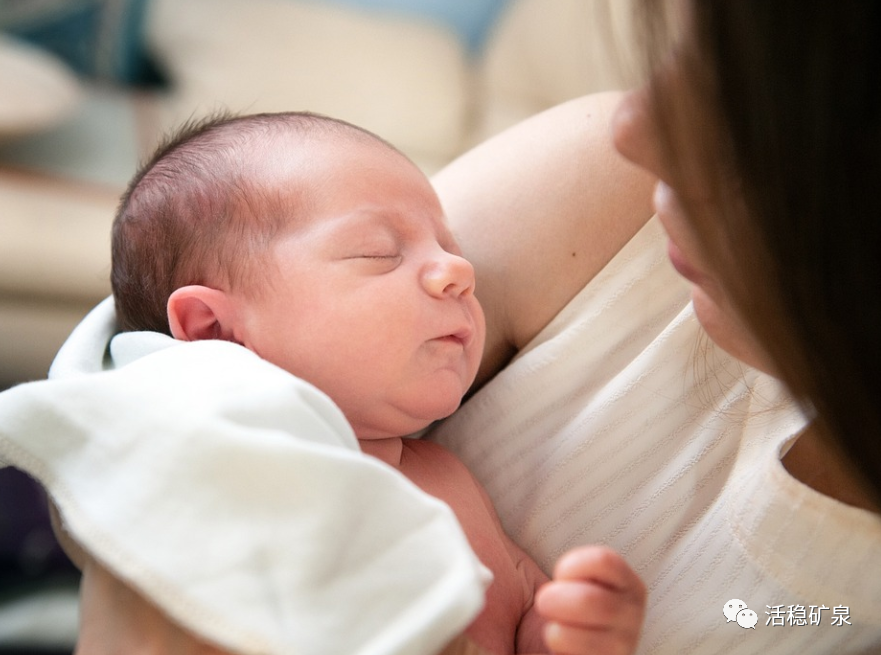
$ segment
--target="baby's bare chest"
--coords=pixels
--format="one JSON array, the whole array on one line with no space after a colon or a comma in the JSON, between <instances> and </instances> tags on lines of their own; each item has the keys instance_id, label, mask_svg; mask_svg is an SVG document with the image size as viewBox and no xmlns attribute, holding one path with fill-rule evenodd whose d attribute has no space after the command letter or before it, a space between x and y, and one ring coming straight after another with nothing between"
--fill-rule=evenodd
<instances>
[{"instance_id":1,"label":"baby's bare chest","mask_svg":"<svg viewBox=\"0 0 881 655\"><path fill-rule=\"evenodd\" d=\"M512 652L517 628L532 592L508 545L509 541L502 528L495 512L484 493L466 467L450 453L432 443L418 442L407 446L409 451L402 460L401 471L423 490L447 503L455 513L471 545L481 562L493 572L494 580L487 592L487 603L483 612L469 631L475 639L487 646L491 643L495 652Z\"/></svg>"}]
</instances>

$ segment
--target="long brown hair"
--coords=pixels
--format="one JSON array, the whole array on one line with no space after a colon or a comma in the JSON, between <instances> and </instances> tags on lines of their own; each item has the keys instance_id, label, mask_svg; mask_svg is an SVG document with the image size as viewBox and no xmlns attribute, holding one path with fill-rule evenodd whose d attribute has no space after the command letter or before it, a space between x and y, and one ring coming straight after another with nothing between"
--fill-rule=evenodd
<instances>
[{"instance_id":1,"label":"long brown hair","mask_svg":"<svg viewBox=\"0 0 881 655\"><path fill-rule=\"evenodd\" d=\"M657 119L663 127L669 156L674 162L689 147L715 195L715 215L692 215L696 227L736 308L772 359L778 373L816 421L820 434L846 457L878 501L881 495L881 161L881 4L873 0L696 0L689 2L681 37L671 49L669 18L661 15L656 0L643 2L644 25L656 52L660 45L681 84L669 84L666 73L654 74L651 92ZM673 173L684 186L698 168L682 163Z\"/></svg>"}]
</instances>

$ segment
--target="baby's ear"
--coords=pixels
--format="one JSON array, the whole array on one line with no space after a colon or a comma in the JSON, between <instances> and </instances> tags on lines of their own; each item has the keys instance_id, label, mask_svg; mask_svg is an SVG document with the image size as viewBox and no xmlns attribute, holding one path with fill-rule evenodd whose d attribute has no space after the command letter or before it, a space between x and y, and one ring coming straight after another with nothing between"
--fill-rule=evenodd
<instances>
[{"instance_id":1,"label":"baby's ear","mask_svg":"<svg viewBox=\"0 0 881 655\"><path fill-rule=\"evenodd\" d=\"M232 302L226 292L200 285L190 285L176 289L169 298L167 305L167 314L172 336L176 339L187 341L214 339L234 341L232 319Z\"/></svg>"}]
</instances>

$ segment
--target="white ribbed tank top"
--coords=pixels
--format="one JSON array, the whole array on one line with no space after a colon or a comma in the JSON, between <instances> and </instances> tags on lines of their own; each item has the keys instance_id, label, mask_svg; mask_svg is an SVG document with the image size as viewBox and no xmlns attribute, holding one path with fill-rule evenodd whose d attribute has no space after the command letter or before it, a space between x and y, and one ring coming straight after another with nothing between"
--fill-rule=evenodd
<instances>
[{"instance_id":1,"label":"white ribbed tank top","mask_svg":"<svg viewBox=\"0 0 881 655\"><path fill-rule=\"evenodd\" d=\"M509 366L428 436L457 452L487 488L509 533L549 572L560 553L581 543L602 542L619 549L642 576L649 588L649 607L639 653L661 654L849 653L874 646L881 651L881 518L822 496L789 476L780 463L781 454L806 421L776 381L742 365L713 345L703 334L690 306L688 286L674 273L666 258L663 233L655 218L587 285ZM731 599L741 600L757 615L754 630L727 619L722 608Z\"/></svg>"}]
</instances>

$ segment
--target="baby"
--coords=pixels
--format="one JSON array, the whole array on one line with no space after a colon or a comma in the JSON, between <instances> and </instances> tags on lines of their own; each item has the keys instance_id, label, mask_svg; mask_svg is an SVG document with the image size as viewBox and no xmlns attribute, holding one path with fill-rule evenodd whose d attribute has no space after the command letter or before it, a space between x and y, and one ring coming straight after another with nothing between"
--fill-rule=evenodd
<instances>
[{"instance_id":1,"label":"baby","mask_svg":"<svg viewBox=\"0 0 881 655\"><path fill-rule=\"evenodd\" d=\"M118 319L124 330L155 330L182 340L222 339L237 343L319 388L334 400L352 426L363 451L393 467L453 509L478 557L494 574L484 609L466 633L478 646L494 654L549 652L581 653L630 652L636 647L645 601L641 583L621 558L605 548L589 547L574 550L562 558L552 582L506 534L484 490L454 454L431 442L407 437L455 411L478 372L485 334L484 315L474 293L474 269L461 255L430 182L412 162L392 146L362 128L306 112L216 118L188 126L156 153L129 185L114 223L112 281Z\"/></svg>"}]
</instances>

